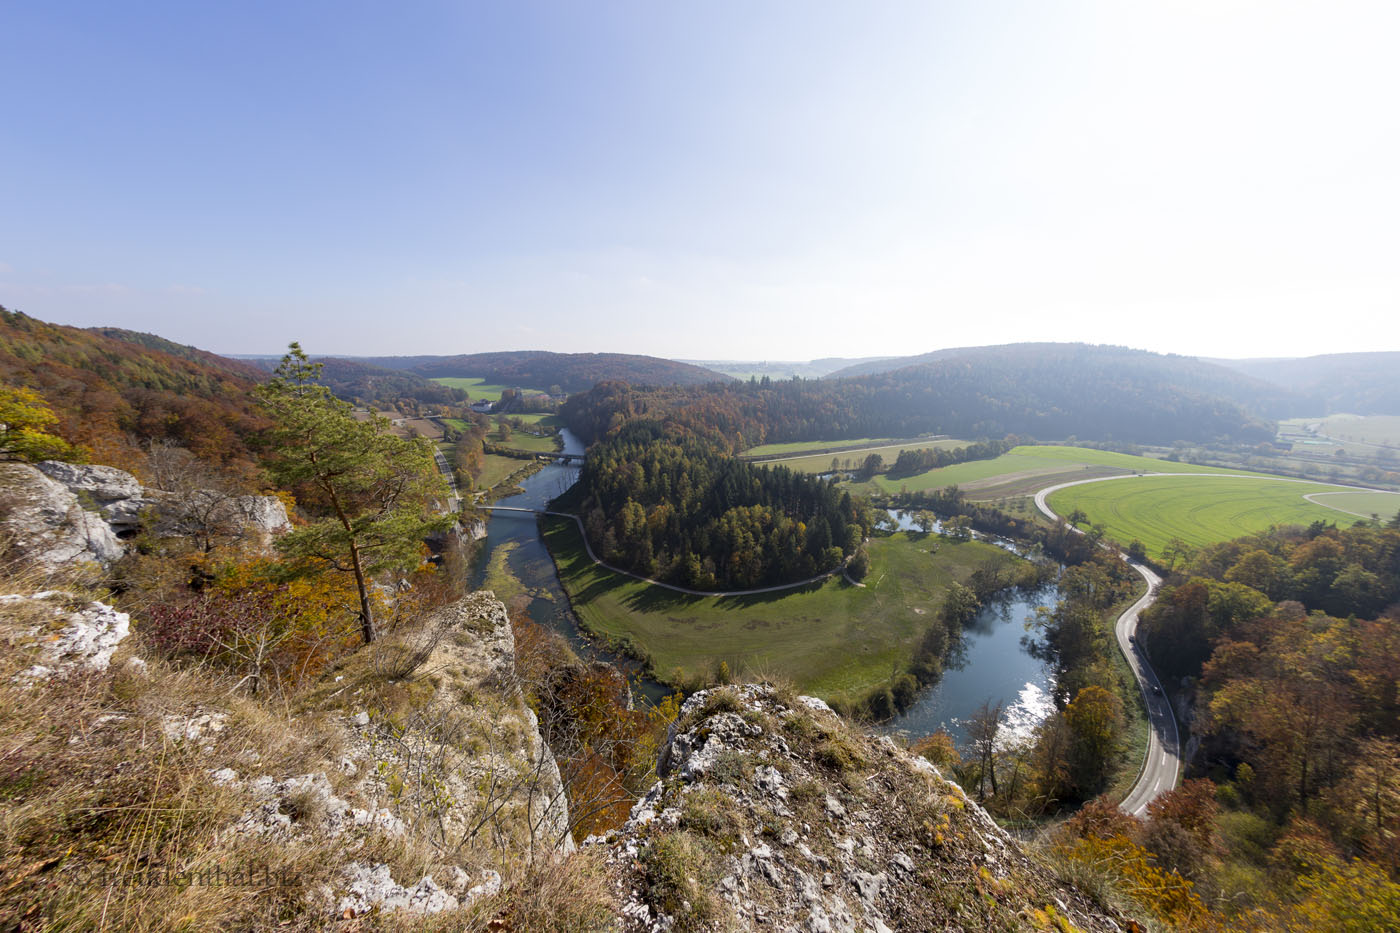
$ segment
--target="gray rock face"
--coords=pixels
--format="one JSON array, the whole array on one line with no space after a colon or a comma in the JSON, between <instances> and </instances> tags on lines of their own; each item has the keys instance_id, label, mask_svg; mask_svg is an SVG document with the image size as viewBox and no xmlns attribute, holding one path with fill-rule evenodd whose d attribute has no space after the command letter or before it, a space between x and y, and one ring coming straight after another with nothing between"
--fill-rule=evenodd
<instances>
[{"instance_id":1,"label":"gray rock face","mask_svg":"<svg viewBox=\"0 0 1400 933\"><path fill-rule=\"evenodd\" d=\"M125 549L103 517L84 509L74 493L33 466L20 463L0 463L0 535L13 550L21 552L32 562L44 570L52 571L89 562L105 565L121 556Z\"/></svg>"},{"instance_id":2,"label":"gray rock face","mask_svg":"<svg viewBox=\"0 0 1400 933\"><path fill-rule=\"evenodd\" d=\"M819 701L784 697L766 686L744 685L698 692L686 701L662 755L661 781L633 808L629 822L619 831L585 842L604 849L620 905L620 929L628 933L662 933L680 928L839 933L1020 928L1032 913L1051 907L1075 929L1105 933L1129 929L1126 917L1113 916L1030 860L982 809L926 762L889 742L856 732ZM702 881L698 887L664 881L647 868L658 856L669 866L682 857L684 877Z\"/></svg>"},{"instance_id":3,"label":"gray rock face","mask_svg":"<svg viewBox=\"0 0 1400 933\"><path fill-rule=\"evenodd\" d=\"M274 496L250 496L239 496L234 501L245 526L253 531L267 535L276 535L290 530L291 524L283 501Z\"/></svg>"},{"instance_id":4,"label":"gray rock face","mask_svg":"<svg viewBox=\"0 0 1400 933\"><path fill-rule=\"evenodd\" d=\"M46 664L35 667L26 672L30 679L46 679L54 674L63 675L81 668L100 671L108 669L112 657L131 629L129 616L103 603L93 601L77 609L69 609L64 606L72 600L69 594L57 591L44 591L31 596L13 594L0 596L0 606L27 603L42 607L46 611L51 611L59 630L42 630L34 635L41 639Z\"/></svg>"},{"instance_id":5,"label":"gray rock face","mask_svg":"<svg viewBox=\"0 0 1400 933\"><path fill-rule=\"evenodd\" d=\"M124 549L118 538L136 533L149 520L159 536L213 536L227 541L240 538L266 551L274 537L292 528L284 503L275 496L232 496L210 490L199 490L180 496L169 492L143 488L133 475L113 467L44 461L33 467L13 463L38 476L16 471L14 483L26 490L25 498L35 502L36 516L20 516L21 526L37 530L39 521L48 527L71 526L52 547L39 547L35 542L36 530L24 531L20 544L25 550L41 552L30 555L49 567L86 557L104 565L122 555ZM96 513L85 511L84 504L100 510Z\"/></svg>"},{"instance_id":6,"label":"gray rock face","mask_svg":"<svg viewBox=\"0 0 1400 933\"><path fill-rule=\"evenodd\" d=\"M142 495L142 486L132 474L109 466L72 464L59 461L42 461L36 465L40 472L62 484L74 493L85 492L100 506L118 500L135 498Z\"/></svg>"}]
</instances>

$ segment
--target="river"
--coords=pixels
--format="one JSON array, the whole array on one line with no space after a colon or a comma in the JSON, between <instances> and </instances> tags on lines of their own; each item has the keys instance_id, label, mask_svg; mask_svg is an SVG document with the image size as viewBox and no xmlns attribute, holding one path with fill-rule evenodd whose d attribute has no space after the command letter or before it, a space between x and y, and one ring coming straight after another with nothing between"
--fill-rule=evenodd
<instances>
[{"instance_id":1,"label":"river","mask_svg":"<svg viewBox=\"0 0 1400 933\"><path fill-rule=\"evenodd\" d=\"M918 737L946 727L960 743L965 740L962 724L986 699L1005 705L1004 724L1015 734L1027 734L1052 708L1053 677L1050 666L1027 651L1025 624L1040 606L1053 606L1058 594L1054 587L1045 587L1033 593L1011 592L987 603L965 630L961 644L949 657L940 683L924 691L909 710L886 725L886 730ZM535 516L522 513L493 513L487 523L487 537L482 541L470 571L473 589L492 588L509 605L522 606L533 620L563 635L580 655L614 663L626 670L640 694L654 700L669 692L661 683L637 677L637 664L615 655L581 631L557 578L553 561L538 532ZM500 500L499 504L539 510L577 481L578 467L555 461L521 483L525 492ZM583 454L584 446L571 432L562 429L563 453ZM911 527L907 515L891 514L900 527Z\"/></svg>"},{"instance_id":2,"label":"river","mask_svg":"<svg viewBox=\"0 0 1400 933\"><path fill-rule=\"evenodd\" d=\"M491 589L512 608L522 605L531 619L564 636L579 655L612 663L625 671L637 692L654 701L671 691L651 679L639 678L635 661L615 655L582 632L559 583L554 563L538 532L536 517L528 513L491 513L487 521L487 536L480 544L470 570L471 589ZM577 479L579 466L553 461L521 483L524 492L499 500L497 504L530 509L544 509L549 501L568 489ZM582 455L585 447L568 429L562 429L563 453Z\"/></svg>"},{"instance_id":3,"label":"river","mask_svg":"<svg viewBox=\"0 0 1400 933\"><path fill-rule=\"evenodd\" d=\"M1003 704L1002 729L1007 739L1026 738L1053 709L1053 666L1031 651L1034 635L1026 629L1040 608L1053 608L1060 595L1056 587L1048 584L1033 591L1011 590L987 601L963 631L961 643L951 649L940 681L924 691L910 708L884 725L885 731L918 738L946 728L960 747L967 741L965 722L987 702ZM904 531L914 527L909 514L890 510L892 520ZM978 538L1016 551L1014 544L978 534Z\"/></svg>"}]
</instances>

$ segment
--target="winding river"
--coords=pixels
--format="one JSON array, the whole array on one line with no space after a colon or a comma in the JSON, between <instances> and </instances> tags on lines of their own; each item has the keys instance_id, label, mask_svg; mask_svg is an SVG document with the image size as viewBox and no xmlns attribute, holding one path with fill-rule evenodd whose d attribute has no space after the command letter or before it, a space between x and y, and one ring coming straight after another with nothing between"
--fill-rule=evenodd
<instances>
[{"instance_id":1,"label":"winding river","mask_svg":"<svg viewBox=\"0 0 1400 933\"><path fill-rule=\"evenodd\" d=\"M494 589L507 605L523 607L531 619L563 635L579 655L612 663L625 671L637 692L654 701L670 692L662 685L647 678L639 678L635 661L615 655L582 631L559 582L553 561L539 534L534 514L489 513L486 535L471 565L469 578L472 589ZM520 484L524 492L499 500L498 504L530 509L544 509L548 501L561 494L577 480L578 466L554 460ZM564 445L562 453L582 455L585 447L567 428L560 431Z\"/></svg>"},{"instance_id":2,"label":"winding river","mask_svg":"<svg viewBox=\"0 0 1400 933\"><path fill-rule=\"evenodd\" d=\"M949 656L941 682L923 692L914 705L885 728L918 737L946 727L960 743L964 738L962 723L987 700L1004 704L1004 725L1014 734L1026 734L1049 712L1053 679L1050 666L1030 652L1025 625L1040 607L1053 605L1059 594L1052 586L1031 593L1011 592L986 604L965 630L960 646ZM563 635L580 655L614 663L627 670L639 693L654 700L668 692L662 684L637 677L636 663L612 653L582 632L557 578L553 561L539 534L533 514L493 513L487 522L487 533L470 570L472 588L493 588L509 604L522 606L533 620ZM554 461L521 483L524 492L499 500L498 504L538 510L577 481L578 467ZM583 454L583 445L572 433L563 429L564 453ZM907 516L893 515L898 525L911 527Z\"/></svg>"}]
</instances>

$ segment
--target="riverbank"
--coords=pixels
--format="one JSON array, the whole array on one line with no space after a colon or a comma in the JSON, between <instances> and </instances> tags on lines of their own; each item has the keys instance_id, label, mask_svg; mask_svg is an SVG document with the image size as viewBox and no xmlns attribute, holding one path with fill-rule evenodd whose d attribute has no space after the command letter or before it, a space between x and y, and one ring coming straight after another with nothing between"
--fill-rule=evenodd
<instances>
[{"instance_id":1,"label":"riverbank","mask_svg":"<svg viewBox=\"0 0 1400 933\"><path fill-rule=\"evenodd\" d=\"M937 621L950 583L971 584L976 573L1014 577L1022 559L981 541L955 542L933 535L899 534L870 541L871 570L861 588L836 577L788 592L742 596L690 596L655 587L600 568L587 555L576 525L567 519L542 518L542 535L558 569L559 579L582 629L646 660L657 679L682 688L712 680L724 664L734 679L779 679L789 681L799 690L836 703L854 704L909 670L925 634Z\"/></svg>"}]
</instances>

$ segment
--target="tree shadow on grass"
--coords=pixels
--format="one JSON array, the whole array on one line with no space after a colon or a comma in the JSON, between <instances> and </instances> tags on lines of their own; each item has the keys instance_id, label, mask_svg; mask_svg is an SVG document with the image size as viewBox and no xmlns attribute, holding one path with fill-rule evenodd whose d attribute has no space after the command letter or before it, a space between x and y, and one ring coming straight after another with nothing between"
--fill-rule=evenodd
<instances>
[{"instance_id":1,"label":"tree shadow on grass","mask_svg":"<svg viewBox=\"0 0 1400 933\"><path fill-rule=\"evenodd\" d=\"M740 611L772 606L784 599L797 594L815 592L825 586L827 581L817 581L804 586L775 592L747 595L715 597L686 594L655 585L642 586L623 600L628 609L638 612L676 612L697 606L708 601L715 601L717 608L727 611Z\"/></svg>"}]
</instances>

